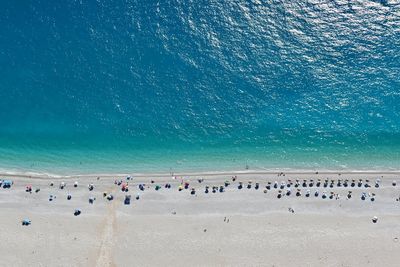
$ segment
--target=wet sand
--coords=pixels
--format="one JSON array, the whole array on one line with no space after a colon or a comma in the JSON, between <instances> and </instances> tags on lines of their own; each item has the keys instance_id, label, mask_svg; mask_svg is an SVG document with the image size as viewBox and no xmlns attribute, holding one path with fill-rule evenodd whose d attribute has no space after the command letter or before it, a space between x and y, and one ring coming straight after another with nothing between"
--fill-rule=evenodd
<instances>
[{"instance_id":1,"label":"wet sand","mask_svg":"<svg viewBox=\"0 0 400 267\"><path fill-rule=\"evenodd\" d=\"M394 200L400 196L400 173L347 173L339 176L333 173L293 173L280 176L270 173L238 174L237 181L233 182L229 173L217 175L184 176L184 181L190 181L189 190L178 191L180 179L173 180L169 175L137 176L129 183L129 193L124 193L113 183L116 177L104 176L99 180L95 177L10 177L15 182L11 189L0 189L0 206L1 214L0 249L2 256L1 266L322 266L398 266L400 245L400 202ZM294 180L311 179L370 179L371 188L346 187L319 188L320 195L317 199L313 194L318 188L301 188L302 196L296 197L294 187L291 195L277 199L278 189L272 189L264 193L266 182ZM226 179L232 182L223 193L204 193L205 186L222 185ZM339 193L340 199L321 199L322 191ZM377 194L375 201L359 199L362 192ZM114 193L114 201L108 201L101 195L105 191ZM33 188L40 187L40 192L26 193L25 188L29 183ZM124 205L123 200L126 194L132 195L131 205ZM33 221L30 226L22 226L20 221L27 217ZM380 188L373 188L376 177L381 179ZM140 183L146 183L146 189L142 192L136 187ZM68 185L62 190L57 187L62 180ZM83 210L80 216L72 215L76 208ZM93 205L87 201L90 196L97 197ZM239 181L243 182L244 188L240 190L236 187ZM353 191L351 200L345 198L349 190ZM87 186L91 182L96 187L90 192ZM246 189L248 180L252 180L252 189ZM163 188L164 183L171 183L172 189ZM163 187L157 192L154 188L155 184L159 184ZM260 190L253 189L256 182L260 182ZM311 197L304 196L307 189L311 190ZM50 194L57 196L52 202L48 200ZM378 223L372 223L373 216L378 216ZM196 195L189 194L192 187L196 189ZM79 180L79 186L74 189L73 182ZM392 187L392 180L397 180L398 186ZM196 180L201 177L205 178L201 184ZM66 198L68 192L72 195L71 201ZM140 200L135 199L136 193L140 193ZM50 181L54 181L54 187L49 186ZM288 211L291 207L294 213Z\"/></svg>"}]
</instances>

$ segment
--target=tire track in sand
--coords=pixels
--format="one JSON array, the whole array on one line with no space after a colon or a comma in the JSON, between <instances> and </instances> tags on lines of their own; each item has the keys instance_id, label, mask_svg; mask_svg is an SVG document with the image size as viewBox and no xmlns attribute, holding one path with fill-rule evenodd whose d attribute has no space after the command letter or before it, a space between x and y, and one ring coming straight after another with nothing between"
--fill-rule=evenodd
<instances>
[{"instance_id":1,"label":"tire track in sand","mask_svg":"<svg viewBox=\"0 0 400 267\"><path fill-rule=\"evenodd\" d=\"M102 225L101 243L97 259L96 266L102 267L105 266L116 266L114 262L113 254L114 240L114 231L116 228L116 214L117 202L114 198L108 207L106 217ZM111 192L114 196L115 188Z\"/></svg>"}]
</instances>

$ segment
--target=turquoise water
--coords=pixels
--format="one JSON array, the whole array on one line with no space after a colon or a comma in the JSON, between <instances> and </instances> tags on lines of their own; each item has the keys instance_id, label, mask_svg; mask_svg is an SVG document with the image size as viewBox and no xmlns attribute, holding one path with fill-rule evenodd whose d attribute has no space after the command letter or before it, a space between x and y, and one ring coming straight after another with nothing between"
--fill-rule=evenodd
<instances>
[{"instance_id":1,"label":"turquoise water","mask_svg":"<svg viewBox=\"0 0 400 267\"><path fill-rule=\"evenodd\" d=\"M275 1L238 1L97 1L92 3L81 1L49 3L38 1L31 3L3 2L0 13L0 169L8 170L59 173L120 172L206 170L280 169L285 168L320 169L400 169L400 5L392 1L332 1L328 2L298 1L287 3Z\"/></svg>"}]
</instances>

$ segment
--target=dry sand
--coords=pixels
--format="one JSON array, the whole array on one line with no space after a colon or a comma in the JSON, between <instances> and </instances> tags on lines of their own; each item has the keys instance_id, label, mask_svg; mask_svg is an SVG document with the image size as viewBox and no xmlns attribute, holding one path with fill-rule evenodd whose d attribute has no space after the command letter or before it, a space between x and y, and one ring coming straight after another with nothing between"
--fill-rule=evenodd
<instances>
[{"instance_id":1,"label":"dry sand","mask_svg":"<svg viewBox=\"0 0 400 267\"><path fill-rule=\"evenodd\" d=\"M303 194L300 198L293 195L277 199L277 189L272 189L267 194L263 193L267 181L310 178L327 178L338 179L339 175L332 173L309 174L293 173L278 177L275 173L239 174L238 179L228 187L225 193L204 193L205 185L220 185L232 176L228 174L214 175L202 175L206 180L200 184L196 180L199 176L184 176L196 190L196 195L191 195L189 190L177 191L179 180L174 180L169 176L152 176L156 184L172 183L172 188L156 191L149 178L136 176L130 184L131 205L123 205L124 194L114 183L114 177L102 175L99 181L94 177L11 177L15 185L10 189L0 189L0 240L1 266L379 266L400 266L400 206L395 200L400 194L400 174L392 173L379 174L367 173L341 174L342 179L370 178L372 186L376 178L383 176L380 188L319 188L320 193L334 191L342 195L339 200L315 198L313 194L317 188L311 189L312 194L308 199L304 195L306 189L302 189ZM248 180L260 183L260 189L237 189L238 180L247 184ZM375 192L376 198L375 202L360 200L361 192ZM140 201L134 198L139 191L136 185L143 182L151 187L140 193ZM115 200L107 201L102 195L103 191L114 192ZM40 187L40 193L25 193L26 184L31 184L33 189ZM22 218L32 219L31 226L21 226ZM348 190L353 190L353 198L349 200L344 196ZM97 198L93 206L87 202L90 195ZM61 181L67 182L67 187L62 190L57 187ZM73 216L74 208L81 208L81 216ZM91 193L87 188L88 183L94 183L95 188ZM48 202L49 194L56 195L56 200ZM371 220L374 215L379 217L378 223L374 224ZM80 181L77 189L72 186L75 180ZM397 179L399 184L395 187L390 184ZM68 193L72 194L72 200L65 199ZM55 187L49 187L49 181L54 181ZM293 208L295 213L289 212L287 208Z\"/></svg>"}]
</instances>

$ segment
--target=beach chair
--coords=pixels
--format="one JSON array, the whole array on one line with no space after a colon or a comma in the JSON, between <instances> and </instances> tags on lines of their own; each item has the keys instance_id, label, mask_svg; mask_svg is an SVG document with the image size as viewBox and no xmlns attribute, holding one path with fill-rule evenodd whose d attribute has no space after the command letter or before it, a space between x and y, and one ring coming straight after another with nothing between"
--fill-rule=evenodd
<instances>
[{"instance_id":1,"label":"beach chair","mask_svg":"<svg viewBox=\"0 0 400 267\"><path fill-rule=\"evenodd\" d=\"M31 220L27 219L23 219L25 220L22 220L22 225L27 226L31 224Z\"/></svg>"}]
</instances>

